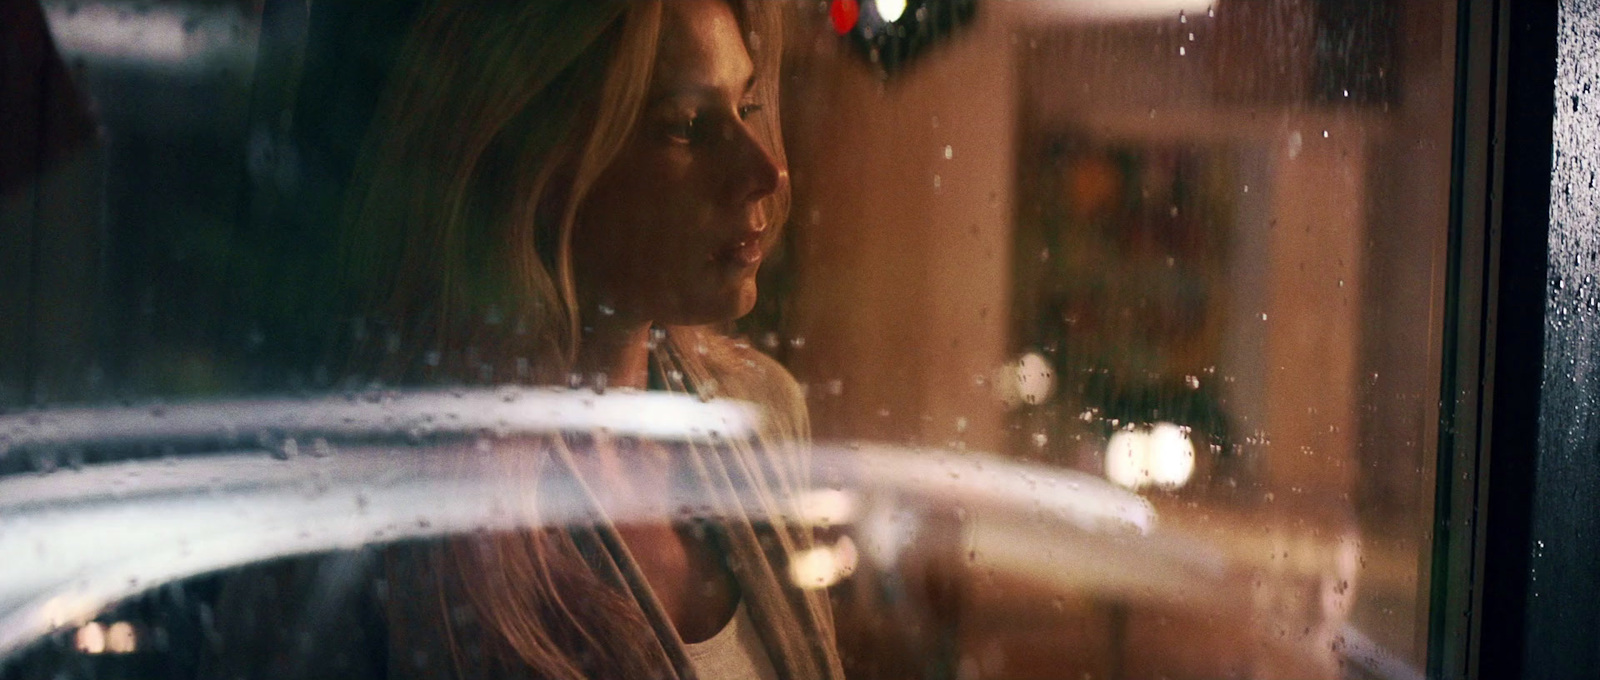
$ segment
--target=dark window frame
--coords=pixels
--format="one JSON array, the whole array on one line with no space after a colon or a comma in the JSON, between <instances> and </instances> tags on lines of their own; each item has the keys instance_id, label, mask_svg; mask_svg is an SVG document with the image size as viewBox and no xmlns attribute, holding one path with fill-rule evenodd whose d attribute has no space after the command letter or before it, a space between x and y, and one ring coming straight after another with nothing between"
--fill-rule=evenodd
<instances>
[{"instance_id":1,"label":"dark window frame","mask_svg":"<svg viewBox=\"0 0 1600 680\"><path fill-rule=\"evenodd\" d=\"M1577 1L1462 0L1458 5L1458 58L1450 252L1432 579L1428 676L1438 678L1592 678L1600 663L1600 565L1585 542L1600 529L1600 484L1592 457L1600 448L1600 404L1592 387L1600 326L1592 312L1594 293L1586 278L1600 272L1593 252L1573 254L1589 242L1581 208L1597 203L1589 169L1600 164L1600 148L1586 148L1578 131L1599 116L1581 76L1600 71L1600 60L1575 30L1598 11ZM1558 103L1571 101L1571 112L1557 113Z\"/></svg>"}]
</instances>

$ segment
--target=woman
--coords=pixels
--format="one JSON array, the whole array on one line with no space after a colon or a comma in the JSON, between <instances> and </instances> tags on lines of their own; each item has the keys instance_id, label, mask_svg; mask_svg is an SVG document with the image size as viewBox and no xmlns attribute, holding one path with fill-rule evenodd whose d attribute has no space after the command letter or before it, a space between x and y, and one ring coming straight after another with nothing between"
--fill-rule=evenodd
<instances>
[{"instance_id":1,"label":"woman","mask_svg":"<svg viewBox=\"0 0 1600 680\"><path fill-rule=\"evenodd\" d=\"M353 350L377 381L405 384L520 382L661 389L750 400L768 407L772 422L755 442L672 450L587 437L580 447L569 437L514 448L507 461L573 475L589 486L625 483L620 467L654 466L664 477L688 465L703 483L709 502L729 518L708 524L600 526L528 532L397 551L388 557L389 675L524 675L547 678L712 676L714 663L695 660L699 644L742 624L760 642L741 651L746 673L785 678L840 677L831 618L821 594L801 591L782 580L784 556L810 546L806 530L775 520L805 478L794 454L807 430L803 404L793 379L776 363L715 330L752 309L756 274L786 215L788 190L775 103L779 32L768 4L731 5L721 0L630 1L436 0L428 5L408 38L379 113L353 196L348 259L378 332ZM731 501L735 488L758 488L762 518L754 523Z\"/></svg>"}]
</instances>

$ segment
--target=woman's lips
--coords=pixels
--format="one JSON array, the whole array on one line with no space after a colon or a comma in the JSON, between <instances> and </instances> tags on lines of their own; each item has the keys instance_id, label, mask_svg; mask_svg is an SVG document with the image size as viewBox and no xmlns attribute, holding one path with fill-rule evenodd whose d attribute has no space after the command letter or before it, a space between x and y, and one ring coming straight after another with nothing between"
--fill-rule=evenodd
<instances>
[{"instance_id":1,"label":"woman's lips","mask_svg":"<svg viewBox=\"0 0 1600 680\"><path fill-rule=\"evenodd\" d=\"M761 232L751 232L734 242L719 253L721 259L729 263L747 267L756 265L764 258L761 236Z\"/></svg>"},{"instance_id":2,"label":"woman's lips","mask_svg":"<svg viewBox=\"0 0 1600 680\"><path fill-rule=\"evenodd\" d=\"M747 266L752 266L760 262L763 256L762 248L759 237L753 236L743 241L734 249L733 254L734 260Z\"/></svg>"}]
</instances>

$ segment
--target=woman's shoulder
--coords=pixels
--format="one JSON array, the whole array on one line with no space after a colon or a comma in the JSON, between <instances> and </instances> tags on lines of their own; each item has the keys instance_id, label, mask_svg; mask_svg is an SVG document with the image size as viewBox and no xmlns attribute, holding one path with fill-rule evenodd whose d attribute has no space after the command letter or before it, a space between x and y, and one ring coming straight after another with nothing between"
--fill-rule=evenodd
<instances>
[{"instance_id":1,"label":"woman's shoulder","mask_svg":"<svg viewBox=\"0 0 1600 680\"><path fill-rule=\"evenodd\" d=\"M721 358L714 370L717 375L718 384L715 394L755 402L767 410L769 419L781 421L787 436L804 438L810 434L804 390L796 379L782 363L753 346L747 339L718 335L714 341L720 349L712 354Z\"/></svg>"}]
</instances>

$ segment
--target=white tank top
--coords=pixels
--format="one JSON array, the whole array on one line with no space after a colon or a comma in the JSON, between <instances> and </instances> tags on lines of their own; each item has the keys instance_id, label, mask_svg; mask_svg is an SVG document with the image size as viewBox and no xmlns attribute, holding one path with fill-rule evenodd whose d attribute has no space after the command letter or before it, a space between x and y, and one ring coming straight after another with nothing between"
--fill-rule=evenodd
<instances>
[{"instance_id":1,"label":"white tank top","mask_svg":"<svg viewBox=\"0 0 1600 680\"><path fill-rule=\"evenodd\" d=\"M730 622L708 640L698 643L686 644L687 654L691 664L701 680L776 680L776 673L769 655L749 617L742 598Z\"/></svg>"}]
</instances>

